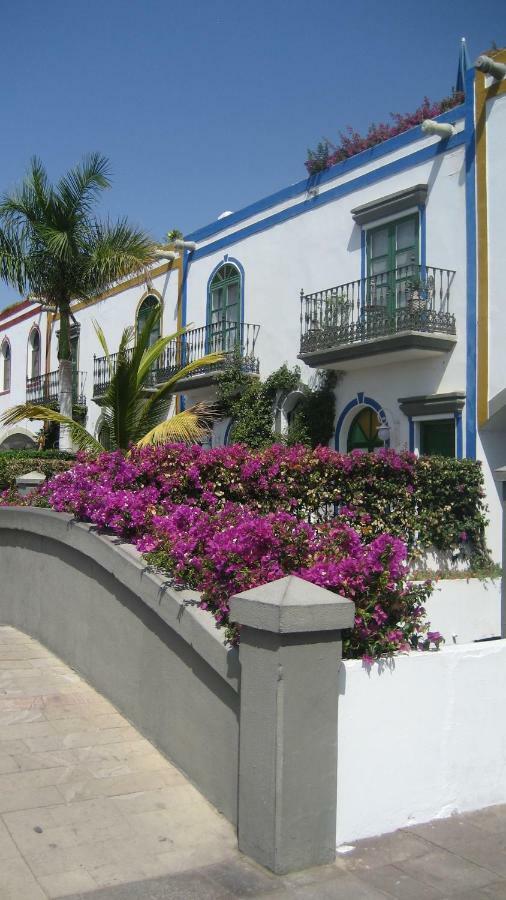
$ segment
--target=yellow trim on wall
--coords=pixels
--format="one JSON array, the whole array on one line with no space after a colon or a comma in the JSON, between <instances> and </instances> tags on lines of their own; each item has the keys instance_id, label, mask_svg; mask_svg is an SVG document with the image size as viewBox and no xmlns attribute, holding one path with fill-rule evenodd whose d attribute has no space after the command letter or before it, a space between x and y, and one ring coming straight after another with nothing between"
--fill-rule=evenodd
<instances>
[{"instance_id":1,"label":"yellow trim on wall","mask_svg":"<svg viewBox=\"0 0 506 900\"><path fill-rule=\"evenodd\" d=\"M111 297L118 295L124 291L141 284L146 283L146 274L140 274L116 285L112 288L88 302L79 303L72 307L72 313L80 312L83 308L88 308ZM162 264L149 272L149 278L153 279L173 269L179 269L181 265L180 258ZM59 315L54 317L59 320Z\"/></svg>"},{"instance_id":2,"label":"yellow trim on wall","mask_svg":"<svg viewBox=\"0 0 506 900\"><path fill-rule=\"evenodd\" d=\"M487 88L485 75L477 70L475 81L476 151L477 232L477 407L478 427L484 426L489 417L489 326L488 227L487 169L487 133L486 128L487 102L506 93L506 80L490 83ZM499 62L506 62L506 49L489 54Z\"/></svg>"}]
</instances>

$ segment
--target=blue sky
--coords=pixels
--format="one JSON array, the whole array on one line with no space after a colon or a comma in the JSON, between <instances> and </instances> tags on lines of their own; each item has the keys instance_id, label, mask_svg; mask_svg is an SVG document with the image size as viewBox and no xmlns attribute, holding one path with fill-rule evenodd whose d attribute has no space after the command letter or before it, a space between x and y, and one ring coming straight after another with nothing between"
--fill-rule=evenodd
<instances>
[{"instance_id":1,"label":"blue sky","mask_svg":"<svg viewBox=\"0 0 506 900\"><path fill-rule=\"evenodd\" d=\"M19 183L31 155L39 155L54 178L78 161L88 151L99 150L110 158L114 187L104 195L102 214L125 215L160 239L174 226L187 232L216 218L224 209L235 210L260 197L303 177L306 153L323 135L335 140L348 125L365 131L370 123L386 120L390 111L413 111L425 95L437 100L449 93L455 82L460 38L466 35L471 61L493 43L506 44L506 15L503 0L465 0L451 5L440 0L385 0L354 0L349 4L335 0L198 0L175 5L163 0L88 0L79 4L74 0L18 0L2 7L0 43L0 82L2 86L2 124L0 134L0 193ZM17 297L0 283L0 308Z\"/></svg>"}]
</instances>

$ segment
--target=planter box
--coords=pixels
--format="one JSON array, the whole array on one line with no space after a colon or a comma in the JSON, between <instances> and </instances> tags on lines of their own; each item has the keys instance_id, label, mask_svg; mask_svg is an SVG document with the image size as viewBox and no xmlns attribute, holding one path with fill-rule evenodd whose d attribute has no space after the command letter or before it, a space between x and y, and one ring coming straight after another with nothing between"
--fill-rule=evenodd
<instances>
[{"instance_id":1,"label":"planter box","mask_svg":"<svg viewBox=\"0 0 506 900\"><path fill-rule=\"evenodd\" d=\"M487 579L469 578L471 579L444 579L436 582L433 593L426 604L427 616L431 623L431 630L438 631L444 636L446 645L467 643L501 636L501 578Z\"/></svg>"}]
</instances>

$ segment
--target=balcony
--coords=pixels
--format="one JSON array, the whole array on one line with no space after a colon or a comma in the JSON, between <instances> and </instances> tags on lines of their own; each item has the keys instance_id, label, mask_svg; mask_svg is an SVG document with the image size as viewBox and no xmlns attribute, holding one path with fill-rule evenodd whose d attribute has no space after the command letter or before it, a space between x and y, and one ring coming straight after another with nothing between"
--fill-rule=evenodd
<instances>
[{"instance_id":1,"label":"balcony","mask_svg":"<svg viewBox=\"0 0 506 900\"><path fill-rule=\"evenodd\" d=\"M57 407L59 396L59 372L57 370L52 372L43 374L35 377L26 379L26 400L28 403L39 404L52 407ZM85 393L86 372L73 371L73 395L72 399L73 405L83 406L87 405Z\"/></svg>"},{"instance_id":2,"label":"balcony","mask_svg":"<svg viewBox=\"0 0 506 900\"><path fill-rule=\"evenodd\" d=\"M209 353L218 352L224 355L224 360L211 366L196 367L192 374L178 382L178 391L186 391L207 387L214 384L217 374L223 371L237 355L241 362L241 368L246 373L257 375L259 371L259 361L255 354L256 343L260 326L246 323L218 322L200 328L188 330L184 335L169 342L164 351L153 367L147 387L151 391L178 373L182 368L190 363L197 362ZM113 354L109 357L96 357L94 363L93 398L97 403L101 403L116 368L118 354ZM133 352L130 347L128 354Z\"/></svg>"},{"instance_id":3,"label":"balcony","mask_svg":"<svg viewBox=\"0 0 506 900\"><path fill-rule=\"evenodd\" d=\"M299 358L313 368L324 367L344 370L390 362L427 357L450 351L457 341L455 317L450 308L450 293L455 271L423 266L410 265L310 294L301 293L301 334Z\"/></svg>"}]
</instances>

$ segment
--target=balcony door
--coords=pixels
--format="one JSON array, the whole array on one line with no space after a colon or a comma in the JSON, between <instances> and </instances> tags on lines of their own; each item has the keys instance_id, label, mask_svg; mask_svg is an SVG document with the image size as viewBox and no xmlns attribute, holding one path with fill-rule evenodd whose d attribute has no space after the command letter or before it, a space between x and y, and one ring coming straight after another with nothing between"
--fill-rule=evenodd
<instances>
[{"instance_id":1,"label":"balcony door","mask_svg":"<svg viewBox=\"0 0 506 900\"><path fill-rule=\"evenodd\" d=\"M240 329L241 299L241 278L240 273L236 267L227 263L220 267L211 281L210 290L208 323L209 325L206 352L230 352L241 343Z\"/></svg>"},{"instance_id":2,"label":"balcony door","mask_svg":"<svg viewBox=\"0 0 506 900\"><path fill-rule=\"evenodd\" d=\"M396 309L405 305L408 292L408 284L418 275L419 253L419 234L418 215L413 215L373 229L368 232L367 250L368 278L367 305L393 315Z\"/></svg>"}]
</instances>

